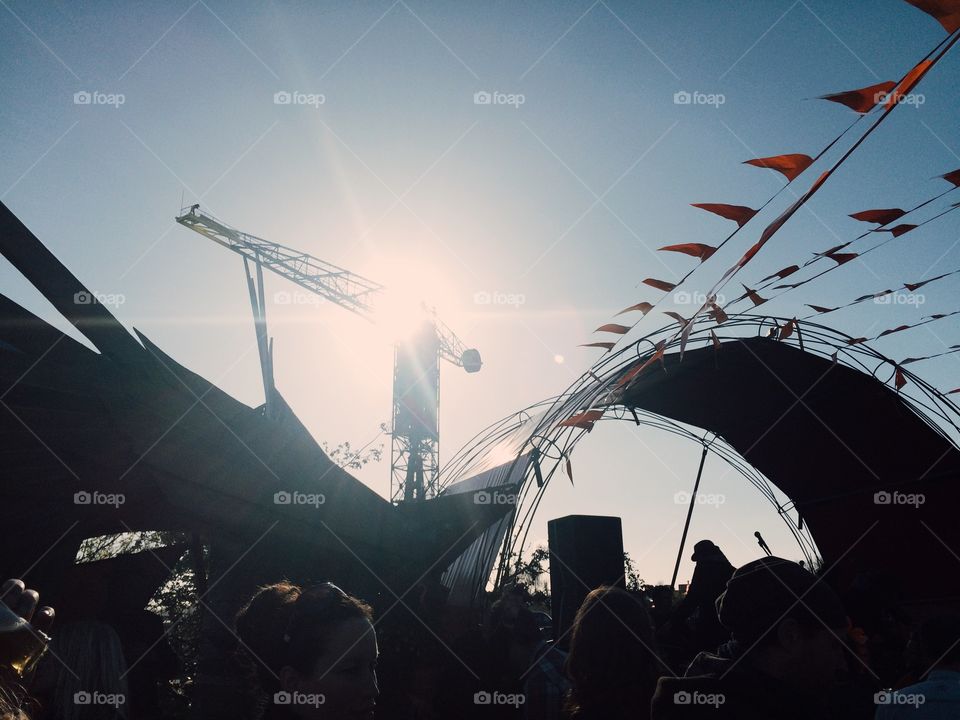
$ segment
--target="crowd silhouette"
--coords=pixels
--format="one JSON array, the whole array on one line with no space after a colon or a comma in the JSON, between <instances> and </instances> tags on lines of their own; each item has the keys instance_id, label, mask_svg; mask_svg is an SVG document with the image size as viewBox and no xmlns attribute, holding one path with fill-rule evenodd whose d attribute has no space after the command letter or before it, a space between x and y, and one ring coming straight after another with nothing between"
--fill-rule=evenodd
<instances>
[{"instance_id":1,"label":"crowd silhouette","mask_svg":"<svg viewBox=\"0 0 960 720\"><path fill-rule=\"evenodd\" d=\"M882 720L960 718L960 615L931 612L919 619L906 610L893 577L864 575L840 596L825 578L790 560L768 555L735 569L717 545L705 539L694 546L695 572L682 598L668 588L633 589L606 584L588 592L569 630L558 638L522 587L506 586L478 623L452 618L426 587L411 612L411 626L423 626L420 632L384 631L370 605L329 582L297 584L286 580L254 589L235 619L236 656L251 719L506 718L553 720L809 719ZM0 720L135 720L151 716L148 684L130 682L123 646L113 626L100 620L76 621L53 628L54 611L20 580L7 580L0 590L4 615L0 635ZM382 651L388 676L403 670L402 688L381 693L378 663Z\"/></svg>"}]
</instances>

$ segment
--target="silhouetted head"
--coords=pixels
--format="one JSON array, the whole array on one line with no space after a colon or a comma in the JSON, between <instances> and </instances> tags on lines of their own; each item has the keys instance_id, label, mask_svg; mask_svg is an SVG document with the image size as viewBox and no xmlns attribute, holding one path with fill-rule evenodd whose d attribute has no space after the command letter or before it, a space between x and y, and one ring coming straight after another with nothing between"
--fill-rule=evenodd
<instances>
[{"instance_id":1,"label":"silhouetted head","mask_svg":"<svg viewBox=\"0 0 960 720\"><path fill-rule=\"evenodd\" d=\"M727 589L717 600L718 618L759 670L804 690L825 687L835 682L846 666L842 645L848 623L847 617L839 598L827 584L794 562L771 556L751 562L736 570L727 585Z\"/></svg>"},{"instance_id":2,"label":"silhouetted head","mask_svg":"<svg viewBox=\"0 0 960 720\"><path fill-rule=\"evenodd\" d=\"M378 653L376 635L371 622L372 612L369 606L329 583L305 588L286 582L261 587L236 617L237 630L267 696L267 715L286 715L301 718L324 718L330 720L368 720L372 718L378 692L376 668Z\"/></svg>"},{"instance_id":3,"label":"silhouetted head","mask_svg":"<svg viewBox=\"0 0 960 720\"><path fill-rule=\"evenodd\" d=\"M617 587L602 586L589 593L577 613L573 623L566 670L572 685L568 706L574 718L585 712L616 718L629 708L635 717L637 708L645 707L652 696L658 678L664 668L657 657L652 625L646 607L638 598Z\"/></svg>"},{"instance_id":4,"label":"silhouetted head","mask_svg":"<svg viewBox=\"0 0 960 720\"><path fill-rule=\"evenodd\" d=\"M47 653L36 666L32 680L32 690L37 697L43 699L50 716L66 720L80 720L103 717L124 718L129 716L127 676L128 669L119 636L112 626L98 621L84 620L62 625L53 636ZM89 698L87 703L77 702L77 696Z\"/></svg>"}]
</instances>

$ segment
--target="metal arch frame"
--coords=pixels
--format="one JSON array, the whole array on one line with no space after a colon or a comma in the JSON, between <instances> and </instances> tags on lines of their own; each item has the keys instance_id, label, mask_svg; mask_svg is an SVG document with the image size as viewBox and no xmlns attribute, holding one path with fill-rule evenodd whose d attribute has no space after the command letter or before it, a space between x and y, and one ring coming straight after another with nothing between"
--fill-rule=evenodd
<instances>
[{"instance_id":1,"label":"metal arch frame","mask_svg":"<svg viewBox=\"0 0 960 720\"><path fill-rule=\"evenodd\" d=\"M532 405L501 419L476 435L445 467L440 479L440 490L465 477L510 435L520 433L525 438L510 465L511 473L522 456L549 443L561 451L557 459L541 452L538 459L541 483L531 482L534 464L525 472L518 494L516 509L500 551L493 582L497 588L508 578L510 557L521 557L539 505L554 473L588 431L582 428L558 426L561 421L592 408L614 412L603 420L635 420L616 403L619 393L614 386L627 367L653 356L658 342L664 342L664 351L677 349L681 342L676 330L673 322L600 357L561 394ZM720 325L708 318L699 318L688 338L687 347L713 344L712 330L720 340L737 340L794 322L795 333L782 341L864 373L890 386L898 368L910 382L909 392L898 392L906 405L932 429L956 446L960 437L960 407L945 394L865 343L850 344L854 338L830 327L806 320L745 313L732 315ZM635 423L665 430L692 441L720 458L753 485L776 509L812 568L821 560L812 532L789 514L793 507L793 501L779 502L771 482L723 439L716 436L708 442L677 421L645 411L637 411ZM886 364L894 371L884 380L877 375ZM647 342L650 349L640 349Z\"/></svg>"}]
</instances>

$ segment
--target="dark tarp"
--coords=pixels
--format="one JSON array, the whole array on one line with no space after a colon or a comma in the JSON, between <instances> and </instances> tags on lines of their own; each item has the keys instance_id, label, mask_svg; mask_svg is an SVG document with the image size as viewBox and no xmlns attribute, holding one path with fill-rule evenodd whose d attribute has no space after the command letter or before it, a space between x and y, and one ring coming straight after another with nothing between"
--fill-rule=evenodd
<instances>
[{"instance_id":1,"label":"dark tarp","mask_svg":"<svg viewBox=\"0 0 960 720\"><path fill-rule=\"evenodd\" d=\"M665 371L655 364L643 372L625 394L624 403L718 433L792 500L810 529L828 568L836 563L835 580L839 586L848 586L859 573L883 572L894 578L913 601L960 597L960 451L908 407L894 391L869 375L771 339L752 338L686 352L681 364L675 354L664 356ZM923 505L907 504L910 494L923 494ZM788 549L773 548L789 556Z\"/></svg>"}]
</instances>

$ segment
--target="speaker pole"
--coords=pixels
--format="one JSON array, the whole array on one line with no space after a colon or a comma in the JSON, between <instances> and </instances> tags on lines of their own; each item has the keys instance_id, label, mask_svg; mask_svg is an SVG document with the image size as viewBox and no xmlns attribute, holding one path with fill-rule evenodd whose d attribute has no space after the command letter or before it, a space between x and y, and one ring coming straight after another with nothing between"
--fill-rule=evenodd
<instances>
[{"instance_id":1,"label":"speaker pole","mask_svg":"<svg viewBox=\"0 0 960 720\"><path fill-rule=\"evenodd\" d=\"M683 554L688 532L697 495L708 450L708 446L704 444L698 471L695 483L691 497L681 540L671 582L671 588L675 589L679 568Z\"/></svg>"}]
</instances>

